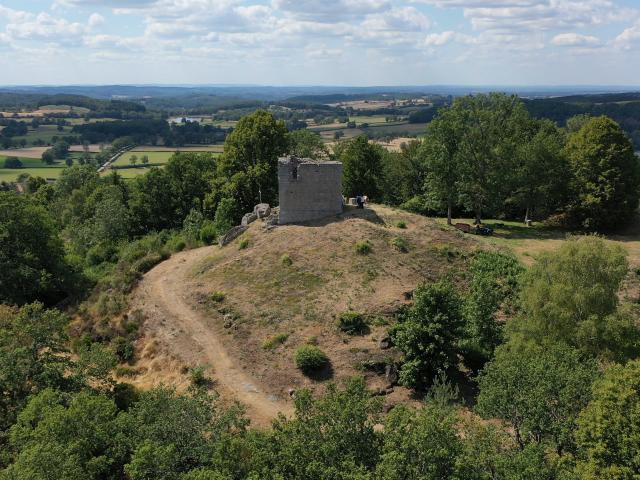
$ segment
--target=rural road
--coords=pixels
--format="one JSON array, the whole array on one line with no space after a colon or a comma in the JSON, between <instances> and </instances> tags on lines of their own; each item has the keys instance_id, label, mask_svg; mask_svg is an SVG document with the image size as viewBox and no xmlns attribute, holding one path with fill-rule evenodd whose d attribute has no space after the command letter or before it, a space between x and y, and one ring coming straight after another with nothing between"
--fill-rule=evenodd
<instances>
[{"instance_id":1,"label":"rural road","mask_svg":"<svg viewBox=\"0 0 640 480\"><path fill-rule=\"evenodd\" d=\"M144 277L137 288L132 301L132 311L139 308L145 316L144 330L160 341L170 354L180 359L187 365L205 364L212 367L208 372L216 382L215 388L224 399L236 399L246 407L247 416L252 420L252 424L263 426L269 425L279 412L289 415L293 411L291 403L266 393L259 383L248 375L228 353L224 345L226 336L205 313L195 309L190 305L189 300L194 284L190 274L195 266L209 255L214 247L204 247L176 254L149 271Z\"/></svg>"}]
</instances>

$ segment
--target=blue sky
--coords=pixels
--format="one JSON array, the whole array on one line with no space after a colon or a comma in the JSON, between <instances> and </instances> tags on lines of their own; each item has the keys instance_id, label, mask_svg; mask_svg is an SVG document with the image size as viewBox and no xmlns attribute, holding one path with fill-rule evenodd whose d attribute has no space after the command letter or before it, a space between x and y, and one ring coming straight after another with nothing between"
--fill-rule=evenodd
<instances>
[{"instance_id":1,"label":"blue sky","mask_svg":"<svg viewBox=\"0 0 640 480\"><path fill-rule=\"evenodd\" d=\"M198 84L232 83L286 85L418 85L441 84L476 85L640 85L640 0L37 0L0 0L0 84L109 84L113 83Z\"/></svg>"}]
</instances>

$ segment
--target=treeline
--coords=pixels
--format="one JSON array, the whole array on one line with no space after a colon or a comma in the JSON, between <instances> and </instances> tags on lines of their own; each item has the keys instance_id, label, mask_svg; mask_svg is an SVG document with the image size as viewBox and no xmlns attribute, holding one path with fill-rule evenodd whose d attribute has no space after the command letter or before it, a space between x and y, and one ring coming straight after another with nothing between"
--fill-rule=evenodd
<instances>
[{"instance_id":1,"label":"treeline","mask_svg":"<svg viewBox=\"0 0 640 480\"><path fill-rule=\"evenodd\" d=\"M559 99L546 99L524 100L527 110L536 118L545 118L564 126L569 119L577 115L607 116L615 120L632 139L637 150L640 150L640 94L634 93L627 94L616 94L594 95L563 97Z\"/></svg>"},{"instance_id":2,"label":"treeline","mask_svg":"<svg viewBox=\"0 0 640 480\"><path fill-rule=\"evenodd\" d=\"M136 102L117 100L103 100L87 97L82 95L64 94L45 95L41 94L10 92L0 92L0 109L16 110L25 109L36 109L46 105L68 105L68 106L85 108L97 113L102 112L143 112L146 110L144 106Z\"/></svg>"},{"instance_id":3,"label":"treeline","mask_svg":"<svg viewBox=\"0 0 640 480\"><path fill-rule=\"evenodd\" d=\"M181 146L187 144L207 144L216 143L224 140L227 130L211 125L202 125L197 122L186 122L178 124L170 124L161 119L140 119L124 121L105 121L73 126L72 132L78 135L85 141L92 143L101 143L110 142L117 138L128 137L132 139L134 143L155 145L160 142L169 147L174 146Z\"/></svg>"},{"instance_id":4,"label":"treeline","mask_svg":"<svg viewBox=\"0 0 640 480\"><path fill-rule=\"evenodd\" d=\"M567 120L567 128L558 128L552 121L532 119L521 100L514 96L492 94L457 98L451 107L440 108L422 140L408 145L399 154L391 154L359 137L337 147L337 155L344 163L345 194L366 193L372 198L422 213L447 214L450 222L453 214L472 214L479 223L483 217L548 220L555 225L592 230L606 230L624 225L636 211L640 192L640 165L631 142L619 125L607 117L578 116Z\"/></svg>"}]
</instances>

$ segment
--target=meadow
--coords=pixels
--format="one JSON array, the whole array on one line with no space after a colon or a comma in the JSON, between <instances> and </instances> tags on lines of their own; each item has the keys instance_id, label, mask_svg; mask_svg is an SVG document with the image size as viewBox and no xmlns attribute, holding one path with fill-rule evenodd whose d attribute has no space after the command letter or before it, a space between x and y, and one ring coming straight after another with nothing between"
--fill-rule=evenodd
<instances>
[{"instance_id":1,"label":"meadow","mask_svg":"<svg viewBox=\"0 0 640 480\"><path fill-rule=\"evenodd\" d=\"M167 147L155 147L145 146L137 147L120 155L112 165L113 169L117 170L118 174L126 179L130 179L146 173L153 167L160 167L166 164L169 160L177 151L184 152L193 152L200 153L209 152L215 155L219 155L222 151L222 145L213 145L209 146L204 146L182 147L178 149L167 150ZM150 161L146 166L141 163L141 158L146 155ZM131 164L131 157L135 155L137 158L137 162L135 166ZM104 176L110 173L112 169L108 169L103 172Z\"/></svg>"},{"instance_id":2,"label":"meadow","mask_svg":"<svg viewBox=\"0 0 640 480\"><path fill-rule=\"evenodd\" d=\"M57 161L53 164L49 165L43 163L40 158L18 157L23 164L23 168L15 169L4 168L4 162L8 156L4 155L0 155L0 181L11 182L16 181L20 175L27 174L33 177L41 177L47 179L55 179L59 178L63 170L68 167L64 161ZM80 152L72 152L68 155L76 164L84 154Z\"/></svg>"}]
</instances>

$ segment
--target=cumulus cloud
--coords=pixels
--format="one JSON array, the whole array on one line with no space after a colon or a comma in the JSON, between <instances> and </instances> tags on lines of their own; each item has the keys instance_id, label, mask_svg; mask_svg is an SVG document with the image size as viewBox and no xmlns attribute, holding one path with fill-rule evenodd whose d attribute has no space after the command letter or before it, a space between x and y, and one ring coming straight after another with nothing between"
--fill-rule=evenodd
<instances>
[{"instance_id":1,"label":"cumulus cloud","mask_svg":"<svg viewBox=\"0 0 640 480\"><path fill-rule=\"evenodd\" d=\"M272 4L275 9L300 19L322 22L332 22L339 21L355 17L361 17L368 14L381 12L389 9L391 6L390 0L273 0Z\"/></svg>"},{"instance_id":2,"label":"cumulus cloud","mask_svg":"<svg viewBox=\"0 0 640 480\"><path fill-rule=\"evenodd\" d=\"M89 18L88 23L89 28L94 28L103 25L105 22L105 18L101 15L97 13L93 13Z\"/></svg>"},{"instance_id":3,"label":"cumulus cloud","mask_svg":"<svg viewBox=\"0 0 640 480\"><path fill-rule=\"evenodd\" d=\"M633 26L626 29L620 34L615 38L613 42L614 46L620 48L624 50L628 50L632 49L635 45L640 45L640 19Z\"/></svg>"},{"instance_id":4,"label":"cumulus cloud","mask_svg":"<svg viewBox=\"0 0 640 480\"><path fill-rule=\"evenodd\" d=\"M477 43L477 40L472 37L468 35L453 31L443 31L445 32L435 33L428 35L424 41L424 45L428 47L439 47L447 44L452 42L456 42L469 45L470 44Z\"/></svg>"},{"instance_id":5,"label":"cumulus cloud","mask_svg":"<svg viewBox=\"0 0 640 480\"><path fill-rule=\"evenodd\" d=\"M555 36L551 41L552 44L558 46L594 46L600 44L600 40L596 36L585 35L574 33L563 33Z\"/></svg>"}]
</instances>

